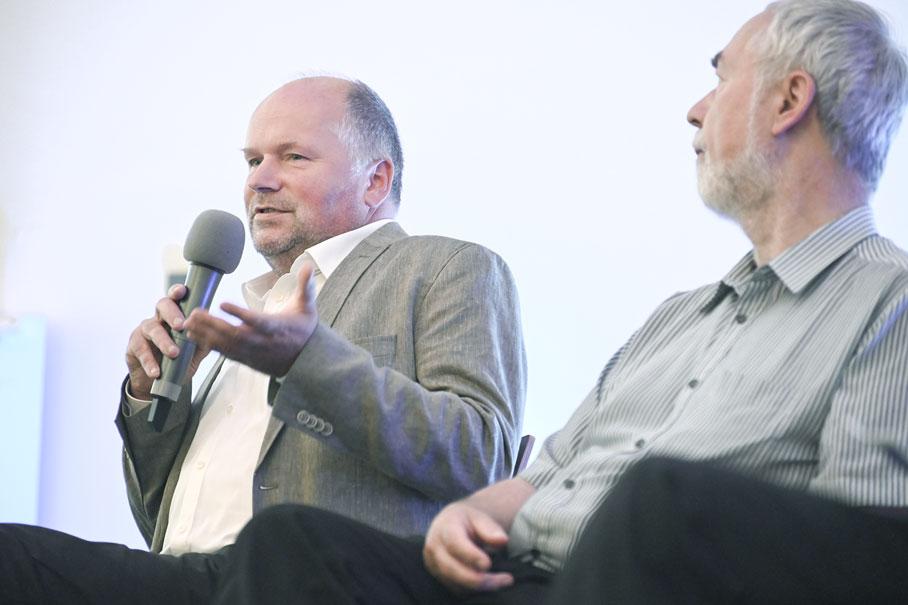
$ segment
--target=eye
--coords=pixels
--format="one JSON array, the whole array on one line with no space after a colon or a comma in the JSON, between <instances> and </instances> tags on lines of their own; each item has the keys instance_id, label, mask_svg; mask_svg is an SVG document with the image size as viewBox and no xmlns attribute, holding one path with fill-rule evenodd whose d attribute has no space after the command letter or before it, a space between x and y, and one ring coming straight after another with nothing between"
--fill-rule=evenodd
<instances>
[{"instance_id":1,"label":"eye","mask_svg":"<svg viewBox=\"0 0 908 605\"><path fill-rule=\"evenodd\" d=\"M246 158L247 165L251 168L257 167L261 162L261 158L255 157L248 157L250 158Z\"/></svg>"},{"instance_id":2,"label":"eye","mask_svg":"<svg viewBox=\"0 0 908 605\"><path fill-rule=\"evenodd\" d=\"M287 159L293 161L297 161L308 160L308 158L307 157L297 153L290 153L288 154L287 155Z\"/></svg>"}]
</instances>

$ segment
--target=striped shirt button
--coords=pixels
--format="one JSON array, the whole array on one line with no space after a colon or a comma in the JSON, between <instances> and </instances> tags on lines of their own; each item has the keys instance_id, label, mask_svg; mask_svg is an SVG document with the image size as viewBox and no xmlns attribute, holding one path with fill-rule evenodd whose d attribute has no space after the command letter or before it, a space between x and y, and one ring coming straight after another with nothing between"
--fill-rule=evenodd
<instances>
[{"instance_id":1,"label":"striped shirt button","mask_svg":"<svg viewBox=\"0 0 908 605\"><path fill-rule=\"evenodd\" d=\"M692 389L695 389L700 383L699 379L693 378L695 379L691 379L688 383L688 387Z\"/></svg>"},{"instance_id":2,"label":"striped shirt button","mask_svg":"<svg viewBox=\"0 0 908 605\"><path fill-rule=\"evenodd\" d=\"M738 324L742 324L746 322L747 318L746 314L742 313L740 313L735 316L735 320Z\"/></svg>"},{"instance_id":3,"label":"striped shirt button","mask_svg":"<svg viewBox=\"0 0 908 605\"><path fill-rule=\"evenodd\" d=\"M563 486L567 489L572 489L575 485L575 481L571 479L567 479L563 482Z\"/></svg>"},{"instance_id":4,"label":"striped shirt button","mask_svg":"<svg viewBox=\"0 0 908 605\"><path fill-rule=\"evenodd\" d=\"M646 444L646 440L643 438L639 438L634 444L634 446L638 449L642 449Z\"/></svg>"}]
</instances>

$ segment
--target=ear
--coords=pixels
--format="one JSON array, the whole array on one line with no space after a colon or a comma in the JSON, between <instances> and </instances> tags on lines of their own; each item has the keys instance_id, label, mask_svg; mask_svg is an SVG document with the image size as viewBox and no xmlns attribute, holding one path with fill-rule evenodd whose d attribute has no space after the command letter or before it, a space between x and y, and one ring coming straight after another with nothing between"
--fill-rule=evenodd
<instances>
[{"instance_id":1,"label":"ear","mask_svg":"<svg viewBox=\"0 0 908 605\"><path fill-rule=\"evenodd\" d=\"M786 133L804 120L813 104L816 91L816 85L812 76L804 70L797 69L793 71L786 76L780 84L772 127L772 134L776 136Z\"/></svg>"},{"instance_id":2,"label":"ear","mask_svg":"<svg viewBox=\"0 0 908 605\"><path fill-rule=\"evenodd\" d=\"M364 193L364 201L367 206L374 210L383 203L390 193L392 185L394 170L392 162L388 159L377 160L371 167L366 169L366 175L369 180L367 187Z\"/></svg>"}]
</instances>

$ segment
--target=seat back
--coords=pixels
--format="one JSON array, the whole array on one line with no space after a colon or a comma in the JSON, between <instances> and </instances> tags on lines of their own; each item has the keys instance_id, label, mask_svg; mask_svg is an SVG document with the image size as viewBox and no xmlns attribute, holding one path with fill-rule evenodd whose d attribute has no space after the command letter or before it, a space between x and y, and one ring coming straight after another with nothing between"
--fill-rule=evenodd
<instances>
[{"instance_id":1,"label":"seat back","mask_svg":"<svg viewBox=\"0 0 908 605\"><path fill-rule=\"evenodd\" d=\"M535 437L529 433L521 437L519 445L512 476L517 476L526 467L535 442Z\"/></svg>"}]
</instances>

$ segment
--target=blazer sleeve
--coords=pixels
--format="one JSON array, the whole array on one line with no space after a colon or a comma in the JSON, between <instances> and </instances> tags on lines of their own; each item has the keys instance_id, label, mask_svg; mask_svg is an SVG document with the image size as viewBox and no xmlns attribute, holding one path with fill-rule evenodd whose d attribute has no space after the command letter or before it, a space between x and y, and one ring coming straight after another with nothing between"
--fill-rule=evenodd
<instances>
[{"instance_id":1,"label":"blazer sleeve","mask_svg":"<svg viewBox=\"0 0 908 605\"><path fill-rule=\"evenodd\" d=\"M451 253L436 275L427 276L413 320L414 377L376 363L372 354L321 322L276 393L273 402L275 416L292 426L366 461L393 478L433 498L444 501L456 499L510 474L523 414L526 383L526 365L516 288L510 270L498 256L481 246L466 244Z\"/></svg>"},{"instance_id":2,"label":"blazer sleeve","mask_svg":"<svg viewBox=\"0 0 908 605\"><path fill-rule=\"evenodd\" d=\"M121 398L115 423L123 441L122 461L129 505L137 525L147 544L151 547L166 484L181 446L189 414L191 397L189 388L184 388L180 401L173 405L162 433L155 432L147 421L149 407L129 415L125 397L125 380L120 390Z\"/></svg>"}]
</instances>

